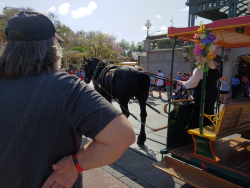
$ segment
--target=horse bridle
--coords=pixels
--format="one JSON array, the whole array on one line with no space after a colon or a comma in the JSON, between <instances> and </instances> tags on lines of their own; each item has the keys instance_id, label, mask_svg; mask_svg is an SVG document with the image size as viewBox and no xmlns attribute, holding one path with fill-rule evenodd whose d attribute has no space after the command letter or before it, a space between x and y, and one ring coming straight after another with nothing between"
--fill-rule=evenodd
<instances>
[{"instance_id":1,"label":"horse bridle","mask_svg":"<svg viewBox=\"0 0 250 188\"><path fill-rule=\"evenodd\" d=\"M97 67L96 68L92 76L91 74L90 76L86 78L88 80L89 78L91 82L92 79L94 83L95 79L93 78L95 78L97 73L99 69L106 66L105 63L104 62L100 60ZM102 62L104 63L104 65L100 65L102 66L98 65ZM88 65L88 62L87 63ZM92 70L91 71L92 73Z\"/></svg>"}]
</instances>

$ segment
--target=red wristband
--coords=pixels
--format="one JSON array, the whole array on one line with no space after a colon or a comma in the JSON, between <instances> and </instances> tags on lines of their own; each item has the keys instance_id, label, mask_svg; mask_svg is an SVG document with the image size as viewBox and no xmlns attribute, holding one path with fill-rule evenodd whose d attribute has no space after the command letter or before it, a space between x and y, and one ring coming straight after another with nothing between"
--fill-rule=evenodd
<instances>
[{"instance_id":1,"label":"red wristband","mask_svg":"<svg viewBox=\"0 0 250 188\"><path fill-rule=\"evenodd\" d=\"M82 172L83 170L79 164L75 153L72 157L73 159L73 161L76 167L79 172Z\"/></svg>"}]
</instances>

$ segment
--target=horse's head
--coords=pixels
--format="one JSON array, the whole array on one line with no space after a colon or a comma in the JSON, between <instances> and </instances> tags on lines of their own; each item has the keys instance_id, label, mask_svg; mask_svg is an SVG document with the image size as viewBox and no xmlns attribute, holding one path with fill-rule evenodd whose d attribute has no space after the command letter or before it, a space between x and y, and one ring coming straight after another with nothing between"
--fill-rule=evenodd
<instances>
[{"instance_id":1,"label":"horse's head","mask_svg":"<svg viewBox=\"0 0 250 188\"><path fill-rule=\"evenodd\" d=\"M84 80L87 84L90 83L91 80L93 76L98 64L100 61L101 60L97 58L93 58L87 59L84 56L84 59L87 63L84 68L85 72L85 78Z\"/></svg>"}]
</instances>

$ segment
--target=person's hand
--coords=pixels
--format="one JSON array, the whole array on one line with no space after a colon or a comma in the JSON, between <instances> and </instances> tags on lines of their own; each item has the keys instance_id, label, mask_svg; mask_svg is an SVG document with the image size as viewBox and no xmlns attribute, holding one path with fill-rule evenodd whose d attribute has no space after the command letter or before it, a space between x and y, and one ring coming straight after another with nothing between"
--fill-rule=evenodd
<instances>
[{"instance_id":1,"label":"person's hand","mask_svg":"<svg viewBox=\"0 0 250 188\"><path fill-rule=\"evenodd\" d=\"M178 85L179 84L183 86L183 81L178 81Z\"/></svg>"},{"instance_id":2,"label":"person's hand","mask_svg":"<svg viewBox=\"0 0 250 188\"><path fill-rule=\"evenodd\" d=\"M54 171L53 172L48 178L44 184L42 188L71 188L77 179L79 173L73 162L72 155L70 155L63 158L55 164L52 167Z\"/></svg>"}]
</instances>

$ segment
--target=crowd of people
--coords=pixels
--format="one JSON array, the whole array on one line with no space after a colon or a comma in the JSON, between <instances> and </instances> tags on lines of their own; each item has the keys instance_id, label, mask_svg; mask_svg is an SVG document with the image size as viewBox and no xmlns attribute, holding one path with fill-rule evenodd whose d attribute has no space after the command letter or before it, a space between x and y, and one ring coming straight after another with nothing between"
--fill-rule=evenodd
<instances>
[{"instance_id":1,"label":"crowd of people","mask_svg":"<svg viewBox=\"0 0 250 188\"><path fill-rule=\"evenodd\" d=\"M165 88L167 95L167 100L169 103L170 95L170 90L172 87L172 92L174 92L174 85L176 86L175 91L179 91L183 86L183 89L187 89L187 92L188 98L193 98L192 93L193 95L193 91L192 88L186 88L179 83L179 81L184 82L188 82L193 75L191 71L189 74L185 73L181 74L181 72L177 72L177 79L175 80L171 75L171 73L168 73L168 78L164 79L161 78L165 78L163 73L162 73L160 69L157 72L157 78L150 76L150 95L154 96L153 95L153 91L152 89L155 85L159 94L158 98L162 100L162 89ZM232 99L236 99L239 88L240 85L241 87L241 96L244 97L249 97L250 99L250 84L249 79L247 75L243 76L242 77L241 82L240 80L238 76L239 75L235 75L233 79L231 81L226 77L228 76L223 76L219 79L220 85L220 100L222 104L226 104L226 98L230 91L231 88L232 90ZM172 80L172 86L171 83L171 78ZM217 85L219 85L218 82Z\"/></svg>"},{"instance_id":2,"label":"crowd of people","mask_svg":"<svg viewBox=\"0 0 250 188\"><path fill-rule=\"evenodd\" d=\"M70 75L75 75L81 79L82 82L85 78L85 73L84 69L80 68L82 69L76 69L75 71L72 69L68 69L67 71L64 67L63 69L62 67L61 72L66 72Z\"/></svg>"},{"instance_id":3,"label":"crowd of people","mask_svg":"<svg viewBox=\"0 0 250 188\"><path fill-rule=\"evenodd\" d=\"M171 75L171 73L169 73L167 78L165 79L164 80L164 76L160 69L157 72L157 78L150 76L150 85L149 94L153 96L153 92L152 90L153 86L156 86L157 90L159 94L158 98L161 99L162 99L162 94L161 96L162 88L165 88L168 97L167 101L169 101L170 97L170 90L174 91L174 86L176 82L176 80ZM180 71L179 73L178 71L177 76L177 81L187 81L191 78L192 74L191 71L189 74L185 73L184 72L182 76ZM181 87L182 86L178 83L177 82L175 90L178 91ZM191 99L192 97L192 93L190 89L188 91L188 95ZM171 78L172 80L172 86L171 83Z\"/></svg>"}]
</instances>

